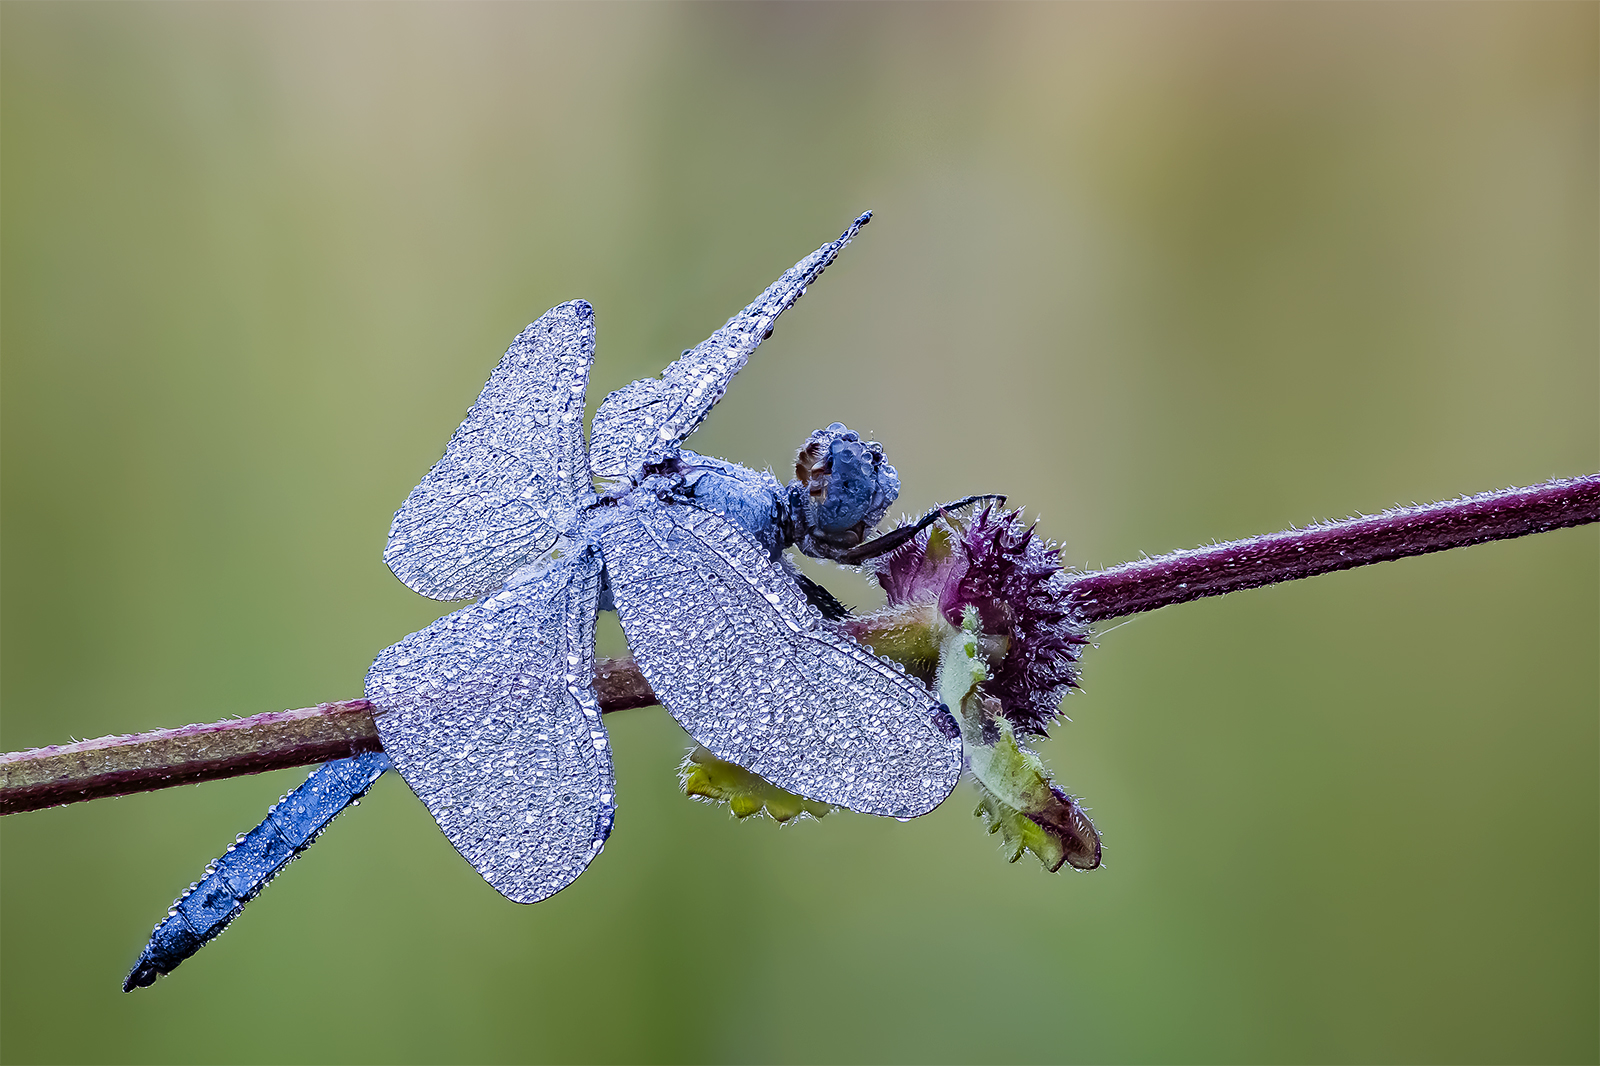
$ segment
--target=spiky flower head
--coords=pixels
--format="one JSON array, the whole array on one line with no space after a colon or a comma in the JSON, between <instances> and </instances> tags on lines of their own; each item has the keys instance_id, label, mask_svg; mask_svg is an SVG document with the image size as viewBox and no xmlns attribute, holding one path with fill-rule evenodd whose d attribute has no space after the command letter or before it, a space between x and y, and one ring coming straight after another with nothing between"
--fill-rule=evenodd
<instances>
[{"instance_id":1,"label":"spiky flower head","mask_svg":"<svg viewBox=\"0 0 1600 1066\"><path fill-rule=\"evenodd\" d=\"M903 547L879 560L873 570L892 607L915 602L936 602L940 613L951 626L960 626L968 606L977 612L983 634L994 639L997 658L983 689L1000 702L1003 715L1021 732L1043 735L1058 713L1061 699L1077 684L1078 649L1088 641L1087 628L1076 622L1068 606L1058 547L1021 521L1020 511L1000 512L990 506L963 524L952 518L918 534Z\"/></svg>"}]
</instances>

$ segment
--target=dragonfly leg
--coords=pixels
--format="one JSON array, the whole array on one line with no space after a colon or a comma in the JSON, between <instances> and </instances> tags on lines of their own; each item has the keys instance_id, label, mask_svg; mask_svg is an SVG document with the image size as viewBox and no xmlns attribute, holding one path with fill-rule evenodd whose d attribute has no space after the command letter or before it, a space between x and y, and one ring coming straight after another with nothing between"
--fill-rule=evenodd
<instances>
[{"instance_id":1,"label":"dragonfly leg","mask_svg":"<svg viewBox=\"0 0 1600 1066\"><path fill-rule=\"evenodd\" d=\"M838 562L854 565L895 550L911 540L916 534L943 516L987 500L997 501L1003 506L1007 497L999 494L981 494L967 497L960 500L934 507L915 524L901 527L859 545L838 556Z\"/></svg>"},{"instance_id":2,"label":"dragonfly leg","mask_svg":"<svg viewBox=\"0 0 1600 1066\"><path fill-rule=\"evenodd\" d=\"M850 617L851 609L840 601L827 589L797 570L791 574L810 604L816 608L823 617L831 621L842 621Z\"/></svg>"},{"instance_id":3,"label":"dragonfly leg","mask_svg":"<svg viewBox=\"0 0 1600 1066\"><path fill-rule=\"evenodd\" d=\"M391 763L388 756L379 751L331 761L314 770L305 782L282 798L258 827L239 837L223 856L208 866L205 876L174 902L125 980L124 992L150 985L160 976L170 972L221 932L284 866L297 857L338 814L366 793Z\"/></svg>"}]
</instances>

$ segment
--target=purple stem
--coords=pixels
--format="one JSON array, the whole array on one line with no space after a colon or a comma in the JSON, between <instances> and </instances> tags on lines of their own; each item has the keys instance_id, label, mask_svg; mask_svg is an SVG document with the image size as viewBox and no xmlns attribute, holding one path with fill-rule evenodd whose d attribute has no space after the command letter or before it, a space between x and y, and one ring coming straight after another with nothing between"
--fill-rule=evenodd
<instances>
[{"instance_id":1,"label":"purple stem","mask_svg":"<svg viewBox=\"0 0 1600 1066\"><path fill-rule=\"evenodd\" d=\"M1600 521L1600 474L1596 474L1293 530L1133 562L1069 579L1067 594L1079 617L1088 624L1187 601L1389 560ZM370 703L359 700L150 733L117 736L0 755L0 815L317 762L380 748ZM651 705L656 699L631 658L596 663L596 689L605 712Z\"/></svg>"},{"instance_id":2,"label":"purple stem","mask_svg":"<svg viewBox=\"0 0 1600 1066\"><path fill-rule=\"evenodd\" d=\"M381 749L371 703L362 699L138 734L117 735L0 755L0 815L326 761ZM603 713L652 705L658 702L631 657L598 660L595 670L595 685Z\"/></svg>"},{"instance_id":3,"label":"purple stem","mask_svg":"<svg viewBox=\"0 0 1600 1066\"><path fill-rule=\"evenodd\" d=\"M1173 604L1396 559L1600 521L1600 474L1481 494L1430 505L1391 509L1382 513L1166 554L1070 578L1067 593L1081 620L1090 623L1149 611Z\"/></svg>"}]
</instances>

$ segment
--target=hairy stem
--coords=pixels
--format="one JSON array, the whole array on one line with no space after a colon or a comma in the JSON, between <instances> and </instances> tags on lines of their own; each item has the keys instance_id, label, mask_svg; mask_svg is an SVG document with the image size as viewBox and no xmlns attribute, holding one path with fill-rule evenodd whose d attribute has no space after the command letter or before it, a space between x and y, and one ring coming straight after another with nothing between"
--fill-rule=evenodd
<instances>
[{"instance_id":1,"label":"hairy stem","mask_svg":"<svg viewBox=\"0 0 1600 1066\"><path fill-rule=\"evenodd\" d=\"M362 699L138 734L118 735L0 755L0 815L320 762L381 749L371 703ZM603 713L653 705L657 700L631 657L597 661L595 683Z\"/></svg>"},{"instance_id":2,"label":"hairy stem","mask_svg":"<svg viewBox=\"0 0 1600 1066\"><path fill-rule=\"evenodd\" d=\"M1187 601L1389 560L1600 521L1600 473L1308 527L1145 559L1070 578L1066 592L1079 617L1088 624ZM380 748L370 702L355 700L176 729L103 738L0 755L0 815L317 762ZM603 712L652 705L656 699L631 657L597 662L596 686Z\"/></svg>"},{"instance_id":3,"label":"hairy stem","mask_svg":"<svg viewBox=\"0 0 1600 1066\"><path fill-rule=\"evenodd\" d=\"M1382 513L1254 537L1132 562L1070 578L1068 595L1082 621L1095 622L1149 611L1173 604L1396 559L1600 521L1600 474L1481 494L1430 505L1391 509Z\"/></svg>"}]
</instances>

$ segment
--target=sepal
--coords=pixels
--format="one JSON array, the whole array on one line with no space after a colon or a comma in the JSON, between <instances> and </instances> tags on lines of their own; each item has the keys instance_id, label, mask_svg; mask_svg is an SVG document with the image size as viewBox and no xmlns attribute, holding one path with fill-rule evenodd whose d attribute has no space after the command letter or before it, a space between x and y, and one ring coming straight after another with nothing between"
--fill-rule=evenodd
<instances>
[{"instance_id":1,"label":"sepal","mask_svg":"<svg viewBox=\"0 0 1600 1066\"><path fill-rule=\"evenodd\" d=\"M962 628L949 630L942 644L938 674L938 694L954 714L961 731L966 760L981 799L976 813L987 819L991 832L1000 832L1012 851L1011 862L1019 858L1023 850L1032 851L1052 873L1066 863L1084 871L1100 866L1101 846L1098 834L1081 806L1053 783L1041 759L1019 741L1011 721L1004 714L998 699L984 695L979 687L989 674L979 640L981 623L975 607L965 609Z\"/></svg>"}]
</instances>

